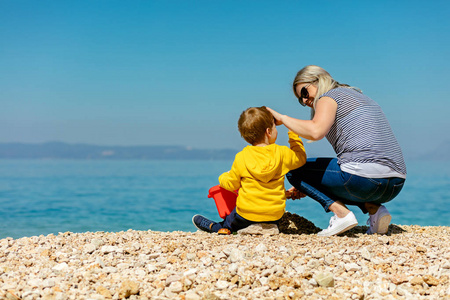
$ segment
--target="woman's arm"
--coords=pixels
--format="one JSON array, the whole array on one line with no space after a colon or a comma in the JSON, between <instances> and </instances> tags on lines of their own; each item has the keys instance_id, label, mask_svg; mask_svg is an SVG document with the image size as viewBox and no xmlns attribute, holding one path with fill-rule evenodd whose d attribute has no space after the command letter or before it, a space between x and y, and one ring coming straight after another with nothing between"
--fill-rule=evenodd
<instances>
[{"instance_id":1,"label":"woman's arm","mask_svg":"<svg viewBox=\"0 0 450 300\"><path fill-rule=\"evenodd\" d=\"M302 120L293 118L286 115L283 115L267 107L277 121L276 124L279 125L284 124L289 129L300 136L309 140L314 140L314 141L322 139L329 131L335 120L337 108L337 103L331 97L321 97L316 104L315 114L312 120Z\"/></svg>"}]
</instances>

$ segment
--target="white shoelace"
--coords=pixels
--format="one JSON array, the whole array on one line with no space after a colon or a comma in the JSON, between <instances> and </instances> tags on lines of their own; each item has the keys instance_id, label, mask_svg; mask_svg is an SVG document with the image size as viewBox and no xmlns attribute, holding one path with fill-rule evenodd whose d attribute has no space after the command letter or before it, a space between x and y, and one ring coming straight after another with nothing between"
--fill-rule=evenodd
<instances>
[{"instance_id":1,"label":"white shoelace","mask_svg":"<svg viewBox=\"0 0 450 300\"><path fill-rule=\"evenodd\" d=\"M375 220L373 220L373 216L375 215L369 215L369 219L367 220L366 225L370 225L372 228L373 224L374 226Z\"/></svg>"},{"instance_id":2,"label":"white shoelace","mask_svg":"<svg viewBox=\"0 0 450 300\"><path fill-rule=\"evenodd\" d=\"M331 228L333 224L337 219L337 217L338 216L334 215L330 218L329 224L329 228Z\"/></svg>"},{"instance_id":3,"label":"white shoelace","mask_svg":"<svg viewBox=\"0 0 450 300\"><path fill-rule=\"evenodd\" d=\"M374 233L373 230L375 223L375 218L372 218L376 215L370 215L369 213L369 218L366 223L366 225L369 225L369 228L367 232L371 234Z\"/></svg>"}]
</instances>

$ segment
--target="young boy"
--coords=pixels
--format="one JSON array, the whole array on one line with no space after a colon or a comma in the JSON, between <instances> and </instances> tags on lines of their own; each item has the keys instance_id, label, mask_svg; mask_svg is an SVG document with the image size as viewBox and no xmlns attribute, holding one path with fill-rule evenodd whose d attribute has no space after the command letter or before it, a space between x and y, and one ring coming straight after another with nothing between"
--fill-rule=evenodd
<instances>
[{"instance_id":1,"label":"young boy","mask_svg":"<svg viewBox=\"0 0 450 300\"><path fill-rule=\"evenodd\" d=\"M238 122L238 128L241 135L251 146L247 146L240 152L236 156L230 171L223 173L219 178L220 187L230 191L239 190L235 209L221 222L214 222L200 215L195 215L192 220L194 224L198 229L208 232L218 232L222 234L230 234L255 223L278 223L285 211L286 200L284 182L285 174L291 170L301 167L306 161L306 155L303 144L300 138L292 132L288 132L290 147L275 145L278 133L272 114L264 107L250 107L242 113Z\"/></svg>"}]
</instances>

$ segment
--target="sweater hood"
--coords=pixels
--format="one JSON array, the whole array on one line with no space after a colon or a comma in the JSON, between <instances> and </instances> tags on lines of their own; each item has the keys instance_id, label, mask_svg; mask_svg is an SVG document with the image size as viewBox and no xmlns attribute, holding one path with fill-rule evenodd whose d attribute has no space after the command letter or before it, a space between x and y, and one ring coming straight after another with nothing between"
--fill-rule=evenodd
<instances>
[{"instance_id":1,"label":"sweater hood","mask_svg":"<svg viewBox=\"0 0 450 300\"><path fill-rule=\"evenodd\" d=\"M260 181L267 183L280 174L280 157L278 149L275 144L271 144L263 147L255 146L248 146L244 148L242 152L245 165L246 169L253 177Z\"/></svg>"}]
</instances>

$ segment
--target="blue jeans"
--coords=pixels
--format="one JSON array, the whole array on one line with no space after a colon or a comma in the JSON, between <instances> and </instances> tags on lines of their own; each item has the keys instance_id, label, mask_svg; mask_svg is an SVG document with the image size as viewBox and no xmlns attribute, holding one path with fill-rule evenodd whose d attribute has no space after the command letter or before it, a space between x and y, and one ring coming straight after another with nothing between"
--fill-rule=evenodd
<instances>
[{"instance_id":1,"label":"blue jeans","mask_svg":"<svg viewBox=\"0 0 450 300\"><path fill-rule=\"evenodd\" d=\"M277 224L279 220L275 221L265 222L257 222L248 220L239 215L236 211L235 207L232 212L224 219L224 221L217 223L214 224L211 229L215 232L219 232L217 231L222 228L226 228L230 229L231 232L235 232L239 230L247 227L253 224L258 223L266 223Z\"/></svg>"},{"instance_id":2,"label":"blue jeans","mask_svg":"<svg viewBox=\"0 0 450 300\"><path fill-rule=\"evenodd\" d=\"M303 193L312 198L321 204L327 213L330 211L328 207L336 201L340 201L347 205L355 205L361 208L363 213L367 213L364 203L369 203L380 204L388 202L397 196L403 187L405 179L395 177L387 178L367 178L350 174L341 170L336 158L309 158L305 165L295 170L290 171L286 176L291 185Z\"/></svg>"}]
</instances>

